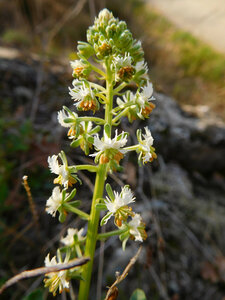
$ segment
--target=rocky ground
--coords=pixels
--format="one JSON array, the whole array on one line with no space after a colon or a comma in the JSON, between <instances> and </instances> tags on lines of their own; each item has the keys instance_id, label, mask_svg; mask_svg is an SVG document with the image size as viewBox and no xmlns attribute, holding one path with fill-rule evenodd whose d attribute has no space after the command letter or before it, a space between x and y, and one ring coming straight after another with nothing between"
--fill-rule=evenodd
<instances>
[{"instance_id":1,"label":"rocky ground","mask_svg":"<svg viewBox=\"0 0 225 300\"><path fill-rule=\"evenodd\" d=\"M148 299L193 300L225 300L225 235L224 231L225 221L225 204L224 200L225 188L225 125L202 106L194 109L190 106L181 108L174 100L162 94L156 94L156 107L148 122L129 124L126 120L121 124L122 128L130 132L131 139L135 138L135 132L138 126L149 126L155 139L155 145L159 159L151 165L139 168L133 155L124 160L125 173L117 174L113 178L118 184L127 183L134 189L139 209L145 220L149 237L145 243L139 260L120 287L119 299L125 300L135 287L144 288ZM0 59L0 88L0 105L1 111L0 130L1 146L0 150L1 168L1 201L2 205L0 229L1 264L0 273L3 280L23 270L43 265L44 256L51 250L53 254L60 238L68 226L84 225L69 217L66 224L60 225L44 212L44 207L52 188L51 182L52 178L47 169L46 159L49 154L57 153L63 148L69 155L71 160L78 164L83 160L80 151L71 152L63 130L57 125L56 114L62 105L72 106L68 94L67 87L70 83L71 79L65 66L46 61L21 60ZM115 271L122 271L138 247L131 242L124 253L120 241L115 237L105 243L105 262L103 272L103 291L114 279ZM5 293L3 299L21 299L42 284L40 278L33 281L24 281ZM25 194L21 187L21 179L24 174L28 174L39 221L36 227ZM78 197L84 198L83 207L88 209L92 186L87 174L81 173L84 188L78 191ZM98 261L100 250L96 252Z\"/></svg>"}]
</instances>

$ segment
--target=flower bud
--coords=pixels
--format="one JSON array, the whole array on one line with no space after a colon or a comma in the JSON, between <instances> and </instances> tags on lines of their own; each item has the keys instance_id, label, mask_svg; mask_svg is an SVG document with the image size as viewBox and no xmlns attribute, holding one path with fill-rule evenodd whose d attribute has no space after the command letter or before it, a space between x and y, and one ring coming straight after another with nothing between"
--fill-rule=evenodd
<instances>
[{"instance_id":1,"label":"flower bud","mask_svg":"<svg viewBox=\"0 0 225 300\"><path fill-rule=\"evenodd\" d=\"M106 24L108 23L110 19L114 19L113 15L109 10L105 8L106 9L104 9L99 13L97 21L98 20L100 22L106 23Z\"/></svg>"},{"instance_id":2,"label":"flower bud","mask_svg":"<svg viewBox=\"0 0 225 300\"><path fill-rule=\"evenodd\" d=\"M90 56L94 55L94 51L93 47L89 44L85 42L80 42L79 40L78 44L78 48L77 46L78 52L78 56L82 56L86 58L87 60Z\"/></svg>"}]
</instances>

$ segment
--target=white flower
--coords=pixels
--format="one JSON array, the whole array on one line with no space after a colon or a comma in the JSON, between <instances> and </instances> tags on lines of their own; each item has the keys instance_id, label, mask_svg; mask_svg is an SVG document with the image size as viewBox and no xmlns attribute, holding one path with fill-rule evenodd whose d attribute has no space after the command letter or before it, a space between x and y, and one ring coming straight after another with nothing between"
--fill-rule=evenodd
<instances>
[{"instance_id":1,"label":"white flower","mask_svg":"<svg viewBox=\"0 0 225 300\"><path fill-rule=\"evenodd\" d=\"M132 65L132 58L129 53L125 53L125 56L117 55L119 56L114 57L113 62L112 60L113 66L113 68L115 72L115 81L120 81L120 80L129 82L133 76L135 72L135 68Z\"/></svg>"},{"instance_id":2,"label":"white flower","mask_svg":"<svg viewBox=\"0 0 225 300\"><path fill-rule=\"evenodd\" d=\"M76 113L72 112L71 111L72 115L71 116L68 112L63 109L62 110L58 112L58 117L57 115L58 120L61 125L62 126L67 128L71 127L71 123L66 123L64 120L68 118L74 118L74 120L79 116Z\"/></svg>"},{"instance_id":3,"label":"white flower","mask_svg":"<svg viewBox=\"0 0 225 300\"><path fill-rule=\"evenodd\" d=\"M147 128L149 127L145 127L145 134L141 134L143 135L144 140L141 140L139 144L144 155L142 156L143 162L147 162L152 158L151 147L153 144L154 139L153 138L149 129Z\"/></svg>"},{"instance_id":4,"label":"white flower","mask_svg":"<svg viewBox=\"0 0 225 300\"><path fill-rule=\"evenodd\" d=\"M131 207L128 207L128 204L135 202L135 198L132 192L128 186L126 186L122 188L121 193L119 193L114 191L114 196L111 195L111 198L110 198L106 196L105 205L108 210L108 213L103 217L101 221L101 225L106 224L111 217L115 215L115 224L120 227L122 225L122 221L126 221L128 217L128 216L133 214L132 211Z\"/></svg>"},{"instance_id":5,"label":"white flower","mask_svg":"<svg viewBox=\"0 0 225 300\"><path fill-rule=\"evenodd\" d=\"M45 285L49 287L49 291L53 293L54 297L56 294L58 288L60 294L64 289L68 289L69 287L69 282L67 278L67 270L61 270L63 271L55 272L48 273L44 276L49 277L44 279ZM55 255L50 261L50 255L48 254L45 259L45 265L46 267L50 267L58 265L62 263L61 259L60 257L59 262L57 262L56 257ZM70 258L66 256L66 257L63 263L68 263L69 259Z\"/></svg>"},{"instance_id":6,"label":"white flower","mask_svg":"<svg viewBox=\"0 0 225 300\"><path fill-rule=\"evenodd\" d=\"M125 250L126 244L129 238L136 240L134 241L138 241L142 242L147 238L147 234L145 229L145 225L140 215L141 214L134 214L134 213L130 216L132 217L131 221L127 223L123 223L121 227L122 230L126 230L126 232L125 232L120 235L120 240L122 241L122 245L124 251Z\"/></svg>"},{"instance_id":7,"label":"white flower","mask_svg":"<svg viewBox=\"0 0 225 300\"><path fill-rule=\"evenodd\" d=\"M149 129L147 128L149 127L145 127L145 133L147 134L143 134L144 140L142 142L142 148L145 153L144 157L143 155L143 160L144 162L148 162L152 156L151 152L150 154L151 148L151 147L153 144L154 139L153 138Z\"/></svg>"},{"instance_id":8,"label":"white flower","mask_svg":"<svg viewBox=\"0 0 225 300\"><path fill-rule=\"evenodd\" d=\"M152 84L148 81L146 86L142 87L141 91L136 92L136 95L129 91L128 90L121 100L118 96L117 101L117 103L120 109L121 110L125 108L127 108L126 113L127 116L130 122L131 122L138 117L138 118L143 119L148 117L148 116L154 108L155 106L151 101L156 99L152 96L153 92L153 89Z\"/></svg>"},{"instance_id":9,"label":"white flower","mask_svg":"<svg viewBox=\"0 0 225 300\"><path fill-rule=\"evenodd\" d=\"M70 63L73 70L73 74L72 75L76 78L86 78L89 74L91 70L90 65L89 67L88 63L84 63L84 61L78 60L73 60L75 61L71 61Z\"/></svg>"},{"instance_id":10,"label":"white flower","mask_svg":"<svg viewBox=\"0 0 225 300\"><path fill-rule=\"evenodd\" d=\"M140 215L141 214L135 214L131 221L128 223L129 229L130 234L133 236L134 236L136 242L137 241L143 242L143 239L141 234L139 230L139 228L142 224L140 223L142 223L142 219Z\"/></svg>"},{"instance_id":11,"label":"white flower","mask_svg":"<svg viewBox=\"0 0 225 300\"><path fill-rule=\"evenodd\" d=\"M132 58L129 53L125 53L125 56L124 57L120 55L119 55L115 57L114 56L113 63L114 65L116 70L118 70L123 67L127 67L132 65Z\"/></svg>"},{"instance_id":12,"label":"white flower","mask_svg":"<svg viewBox=\"0 0 225 300\"><path fill-rule=\"evenodd\" d=\"M60 240L64 245L69 246L73 245L74 243L74 236L77 235L79 241L82 241L84 238L82 234L83 234L84 229L82 227L78 232L78 229L70 228L68 228L67 232L67 236L63 238Z\"/></svg>"},{"instance_id":13,"label":"white flower","mask_svg":"<svg viewBox=\"0 0 225 300\"><path fill-rule=\"evenodd\" d=\"M133 197L133 194L130 189L126 186L122 189L122 190L120 194L119 193L114 191L115 199L113 200L109 199L106 195L106 199L105 203L107 208L112 214L116 213L116 211L122 207L134 202L135 202L135 197Z\"/></svg>"},{"instance_id":14,"label":"white flower","mask_svg":"<svg viewBox=\"0 0 225 300\"><path fill-rule=\"evenodd\" d=\"M138 76L141 78L147 80L149 79L148 74L148 68L147 63L143 60L144 61L137 62L135 66L136 73L137 73L141 71L143 72L143 71L145 72L141 75Z\"/></svg>"},{"instance_id":15,"label":"white flower","mask_svg":"<svg viewBox=\"0 0 225 300\"><path fill-rule=\"evenodd\" d=\"M144 127L145 131L145 135L144 133L143 136L145 140L145 142L149 147L153 145L153 142L154 140L148 127L146 127L148 126Z\"/></svg>"},{"instance_id":16,"label":"white flower","mask_svg":"<svg viewBox=\"0 0 225 300\"><path fill-rule=\"evenodd\" d=\"M124 108L128 103L132 103L132 101L135 106L135 97L136 95L130 91L129 91L125 94L127 95L123 95L123 100L118 97L117 96L117 100L116 100L119 107L120 105L120 108Z\"/></svg>"},{"instance_id":17,"label":"white flower","mask_svg":"<svg viewBox=\"0 0 225 300\"><path fill-rule=\"evenodd\" d=\"M148 68L147 63L143 60L144 61L137 62L135 66L136 73L137 72L138 72L142 70L145 70L145 73L148 73Z\"/></svg>"},{"instance_id":18,"label":"white flower","mask_svg":"<svg viewBox=\"0 0 225 300\"><path fill-rule=\"evenodd\" d=\"M69 112L63 109L62 110L58 112L58 120L62 127L69 128L69 129L67 134L69 139L74 139L76 137L76 133L77 119L78 115L74 112L70 111ZM66 121L64 120L69 118L71 120L68 122L64 122Z\"/></svg>"},{"instance_id":19,"label":"white flower","mask_svg":"<svg viewBox=\"0 0 225 300\"><path fill-rule=\"evenodd\" d=\"M143 100L141 101L145 101L143 102L147 101L147 102L151 100L151 101L154 100L156 100L152 97L153 93L153 87L152 83L151 83L148 81L146 86L143 87L141 92L139 94L139 98Z\"/></svg>"},{"instance_id":20,"label":"white flower","mask_svg":"<svg viewBox=\"0 0 225 300\"><path fill-rule=\"evenodd\" d=\"M86 66L79 60L73 60L75 61L70 61L70 66L71 64L72 69L80 68L84 68Z\"/></svg>"},{"instance_id":21,"label":"white flower","mask_svg":"<svg viewBox=\"0 0 225 300\"><path fill-rule=\"evenodd\" d=\"M84 82L78 80L74 80L73 82L74 88L71 89L69 86L69 94L71 95L72 99L76 101L76 103L75 104L79 111L80 110L85 110L83 111L93 110L94 112L99 109L99 103L96 97L95 96L97 92L97 91L93 89L92 90L90 86L86 86Z\"/></svg>"},{"instance_id":22,"label":"white flower","mask_svg":"<svg viewBox=\"0 0 225 300\"><path fill-rule=\"evenodd\" d=\"M62 192L61 194L60 190L58 186L53 189L52 196L47 200L46 205L46 212L54 217L55 217L56 213L58 209L62 204Z\"/></svg>"},{"instance_id":23,"label":"white flower","mask_svg":"<svg viewBox=\"0 0 225 300\"><path fill-rule=\"evenodd\" d=\"M79 180L78 176L74 173L76 173L76 168L73 166L69 167L68 164L67 159L64 152L62 150L59 155L53 155L51 158L49 155L48 160L49 167L51 171L51 172L57 175L58 175L58 177L54 179L54 183L57 184L63 185L64 187L68 188L68 186L71 186ZM60 156L61 160L62 160L63 164L59 164L58 160L58 156Z\"/></svg>"},{"instance_id":24,"label":"white flower","mask_svg":"<svg viewBox=\"0 0 225 300\"><path fill-rule=\"evenodd\" d=\"M66 165L64 164L60 165L58 161L58 155L53 155L51 158L49 155L48 159L49 167L52 173L53 173L60 176L60 183L66 187L68 186L70 174L68 169Z\"/></svg>"},{"instance_id":25,"label":"white flower","mask_svg":"<svg viewBox=\"0 0 225 300\"><path fill-rule=\"evenodd\" d=\"M79 85L75 86L72 90L69 86L69 93L71 96L73 100L77 101L81 101L85 99L88 95L92 100L94 97L94 93L91 88L85 86L84 81L82 85ZM78 82L80 81L75 81Z\"/></svg>"},{"instance_id":26,"label":"white flower","mask_svg":"<svg viewBox=\"0 0 225 300\"><path fill-rule=\"evenodd\" d=\"M67 118L69 118L69 116L64 109L58 112L58 116L57 117L59 122L61 126L66 127L66 128L71 126L71 124L67 123L66 123L63 121Z\"/></svg>"},{"instance_id":27,"label":"white flower","mask_svg":"<svg viewBox=\"0 0 225 300\"><path fill-rule=\"evenodd\" d=\"M122 138L118 139L118 132L116 129L115 133L115 137L113 139L109 138L105 132L104 133L104 138L102 139L100 139L98 134L94 137L94 141L93 145L94 145L96 150L101 152L92 154L91 156L95 156L103 152L108 149L115 149L122 153L123 153L127 152L121 148L127 143L127 134L124 132L121 133L121 137Z\"/></svg>"}]
</instances>

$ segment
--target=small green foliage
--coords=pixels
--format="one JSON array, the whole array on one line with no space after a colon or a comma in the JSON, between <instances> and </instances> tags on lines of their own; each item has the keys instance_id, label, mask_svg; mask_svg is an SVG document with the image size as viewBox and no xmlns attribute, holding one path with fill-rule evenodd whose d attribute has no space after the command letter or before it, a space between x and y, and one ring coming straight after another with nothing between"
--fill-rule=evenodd
<instances>
[{"instance_id":1,"label":"small green foliage","mask_svg":"<svg viewBox=\"0 0 225 300\"><path fill-rule=\"evenodd\" d=\"M131 300L147 300L147 299L143 290L139 289L136 289L133 293L130 299Z\"/></svg>"},{"instance_id":2,"label":"small green foliage","mask_svg":"<svg viewBox=\"0 0 225 300\"><path fill-rule=\"evenodd\" d=\"M15 45L24 47L25 46L30 46L31 42L27 34L24 32L20 30L14 29L9 29L5 31L2 36L2 39L5 43Z\"/></svg>"},{"instance_id":3,"label":"small green foliage","mask_svg":"<svg viewBox=\"0 0 225 300\"><path fill-rule=\"evenodd\" d=\"M225 78L225 58L221 55L217 53L211 48L191 35L190 33L181 31L177 31L173 34L172 38L175 42L175 43L179 45L180 49L180 65L184 68L186 76L200 76L206 80L215 81L215 82L219 81L223 78Z\"/></svg>"}]
</instances>

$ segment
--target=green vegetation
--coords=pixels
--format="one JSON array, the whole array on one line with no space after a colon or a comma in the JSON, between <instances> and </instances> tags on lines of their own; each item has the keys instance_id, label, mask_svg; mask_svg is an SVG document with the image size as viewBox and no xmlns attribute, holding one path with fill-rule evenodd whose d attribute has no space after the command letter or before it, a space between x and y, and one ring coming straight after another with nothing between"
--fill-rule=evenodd
<instances>
[{"instance_id":1,"label":"green vegetation","mask_svg":"<svg viewBox=\"0 0 225 300\"><path fill-rule=\"evenodd\" d=\"M209 81L213 81L216 83L220 83L221 80L225 78L225 56L214 51L211 47L206 45L193 36L189 33L180 30L173 32L172 39L179 48L180 50L180 61L179 59L180 64L184 69L185 75L190 76L199 76Z\"/></svg>"},{"instance_id":2,"label":"green vegetation","mask_svg":"<svg viewBox=\"0 0 225 300\"><path fill-rule=\"evenodd\" d=\"M225 55L218 52L208 45L196 38L191 34L185 31L179 29L159 13L150 6L142 6L135 10L136 22L136 36L140 31L144 37L144 47L147 58L153 65L153 69L151 70L152 80L159 83L156 87L159 90L169 94L174 97L181 103L186 104L203 105L209 105L210 108L224 118L225 106L224 98L225 94L225 89L224 85L225 77ZM151 52L146 50L151 48Z\"/></svg>"},{"instance_id":3,"label":"green vegetation","mask_svg":"<svg viewBox=\"0 0 225 300\"><path fill-rule=\"evenodd\" d=\"M23 47L31 46L31 41L29 38L29 37L26 32L20 30L14 29L8 29L3 33L2 38L3 43L4 43L16 46Z\"/></svg>"}]
</instances>

